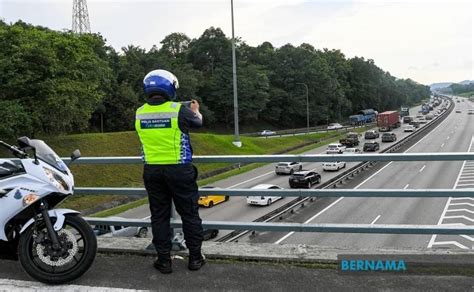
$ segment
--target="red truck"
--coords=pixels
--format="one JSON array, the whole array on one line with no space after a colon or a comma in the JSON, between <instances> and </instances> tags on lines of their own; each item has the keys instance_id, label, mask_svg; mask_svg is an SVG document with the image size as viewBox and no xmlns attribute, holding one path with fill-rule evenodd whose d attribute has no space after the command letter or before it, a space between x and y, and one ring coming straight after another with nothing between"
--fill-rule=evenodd
<instances>
[{"instance_id":1,"label":"red truck","mask_svg":"<svg viewBox=\"0 0 474 292\"><path fill-rule=\"evenodd\" d=\"M387 132L394 128L397 128L401 126L400 119L400 113L397 111L386 111L379 114L378 113L377 120L377 126L379 127L379 131L382 132Z\"/></svg>"}]
</instances>

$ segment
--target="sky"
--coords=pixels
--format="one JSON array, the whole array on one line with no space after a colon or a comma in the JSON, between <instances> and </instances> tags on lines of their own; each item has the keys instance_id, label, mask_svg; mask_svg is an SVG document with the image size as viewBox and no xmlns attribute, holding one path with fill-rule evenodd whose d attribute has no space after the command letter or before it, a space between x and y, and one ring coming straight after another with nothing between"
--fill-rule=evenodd
<instances>
[{"instance_id":1,"label":"sky","mask_svg":"<svg viewBox=\"0 0 474 292\"><path fill-rule=\"evenodd\" d=\"M409 78L424 84L447 81L456 82L469 79L474 81L474 1L464 0L439 1L411 0L381 0L377 1L321 0L308 1L298 0L234 0L235 35L254 47L267 40L278 47L288 43L298 46L302 43L308 43L319 49L339 49L348 57L359 56L374 60L378 66L399 78ZM182 32L192 38L198 38L207 27L220 27L230 38L231 34L230 0L135 0L87 0L92 31L101 33L116 50L131 44L148 49L157 44L167 35L174 32ZM72 0L0 0L0 18L9 23L19 20L57 30L72 29Z\"/></svg>"}]
</instances>

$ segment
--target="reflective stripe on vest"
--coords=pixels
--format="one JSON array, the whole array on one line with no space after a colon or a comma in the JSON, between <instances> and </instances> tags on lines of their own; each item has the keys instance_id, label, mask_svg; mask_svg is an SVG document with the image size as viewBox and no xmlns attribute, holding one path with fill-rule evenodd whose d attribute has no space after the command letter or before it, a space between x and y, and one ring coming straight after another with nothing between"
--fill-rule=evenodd
<instances>
[{"instance_id":1,"label":"reflective stripe on vest","mask_svg":"<svg viewBox=\"0 0 474 292\"><path fill-rule=\"evenodd\" d=\"M182 164L191 162L191 156L189 144L189 136L181 132L178 125L178 116L181 104L173 102L166 102L160 105L152 105L146 104L139 108L136 112L135 128L139 136L142 145L143 159L146 164Z\"/></svg>"}]
</instances>

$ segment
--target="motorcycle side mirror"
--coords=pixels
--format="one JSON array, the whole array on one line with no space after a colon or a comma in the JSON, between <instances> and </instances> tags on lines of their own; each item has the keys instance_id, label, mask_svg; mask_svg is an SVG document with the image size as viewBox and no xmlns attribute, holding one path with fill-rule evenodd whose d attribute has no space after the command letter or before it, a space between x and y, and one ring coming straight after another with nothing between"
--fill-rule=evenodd
<instances>
[{"instance_id":1,"label":"motorcycle side mirror","mask_svg":"<svg viewBox=\"0 0 474 292\"><path fill-rule=\"evenodd\" d=\"M71 163L76 160L80 158L81 157L81 153L79 149L77 149L73 151L70 157L71 159L70 163Z\"/></svg>"},{"instance_id":2,"label":"motorcycle side mirror","mask_svg":"<svg viewBox=\"0 0 474 292\"><path fill-rule=\"evenodd\" d=\"M28 137L24 136L17 139L20 150L26 153L27 151L32 150L34 155L34 162L35 164L39 164L36 154L36 148L32 146L31 145L31 141Z\"/></svg>"},{"instance_id":3,"label":"motorcycle side mirror","mask_svg":"<svg viewBox=\"0 0 474 292\"><path fill-rule=\"evenodd\" d=\"M32 148L31 144L31 140L28 137L24 136L17 139L18 143L18 144L21 149L23 149L28 150Z\"/></svg>"}]
</instances>

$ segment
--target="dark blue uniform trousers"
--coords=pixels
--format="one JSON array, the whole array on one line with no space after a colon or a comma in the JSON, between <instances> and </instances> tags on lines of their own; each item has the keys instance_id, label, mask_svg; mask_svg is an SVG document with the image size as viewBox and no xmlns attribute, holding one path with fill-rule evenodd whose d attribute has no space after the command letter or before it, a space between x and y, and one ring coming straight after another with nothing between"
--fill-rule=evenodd
<instances>
[{"instance_id":1,"label":"dark blue uniform trousers","mask_svg":"<svg viewBox=\"0 0 474 292\"><path fill-rule=\"evenodd\" d=\"M184 239L191 255L200 255L203 238L202 220L199 216L199 212L198 199L199 199L198 188L196 181L197 175L197 169L191 164L179 164L175 165L145 165L143 177L149 200L153 238L153 243L159 256L169 255L172 246L171 239L172 235L170 227L170 220L172 203L172 199L177 211L181 217L183 224Z\"/></svg>"}]
</instances>

